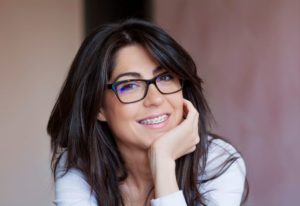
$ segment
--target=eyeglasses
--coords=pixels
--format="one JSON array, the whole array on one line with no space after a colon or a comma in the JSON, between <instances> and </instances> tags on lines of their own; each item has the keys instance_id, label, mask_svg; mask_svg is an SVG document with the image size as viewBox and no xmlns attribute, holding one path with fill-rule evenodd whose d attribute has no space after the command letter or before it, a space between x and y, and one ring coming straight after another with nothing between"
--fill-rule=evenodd
<instances>
[{"instance_id":1,"label":"eyeglasses","mask_svg":"<svg viewBox=\"0 0 300 206\"><path fill-rule=\"evenodd\" d=\"M119 100L121 102L125 104L127 104L137 102L145 98L147 94L148 90L150 84L154 84L158 91L162 94L172 94L180 91L183 87L183 80L179 78L175 75L168 73L170 72L165 72L161 74L160 74L149 80L141 79L135 79L120 81L115 82L111 84L107 84L107 89L112 89Z\"/></svg>"}]
</instances>

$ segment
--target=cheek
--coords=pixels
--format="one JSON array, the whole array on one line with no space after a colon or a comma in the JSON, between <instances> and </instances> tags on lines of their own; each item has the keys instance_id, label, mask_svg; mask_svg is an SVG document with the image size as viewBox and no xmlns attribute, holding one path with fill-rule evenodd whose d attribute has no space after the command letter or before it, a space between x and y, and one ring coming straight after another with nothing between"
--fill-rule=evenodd
<instances>
[{"instance_id":1,"label":"cheek","mask_svg":"<svg viewBox=\"0 0 300 206\"><path fill-rule=\"evenodd\" d=\"M136 106L128 104L129 105L123 105L125 104L120 105L119 106L117 102L117 105L113 105L111 104L108 108L109 112L107 122L114 133L119 135L121 133L128 130L129 124L135 121L136 114L138 110L137 111Z\"/></svg>"},{"instance_id":2,"label":"cheek","mask_svg":"<svg viewBox=\"0 0 300 206\"><path fill-rule=\"evenodd\" d=\"M171 106L172 106L175 112L176 118L176 120L177 124L181 122L183 118L183 105L184 99L182 93L180 92L181 93L176 93L176 95L174 94L175 95L170 95L169 101Z\"/></svg>"},{"instance_id":3,"label":"cheek","mask_svg":"<svg viewBox=\"0 0 300 206\"><path fill-rule=\"evenodd\" d=\"M111 111L107 122L117 142L134 142L134 138L137 130L136 129L135 121L136 119L137 108L131 105L130 106L124 105L121 106L123 107L116 108L115 107L113 111Z\"/></svg>"},{"instance_id":4,"label":"cheek","mask_svg":"<svg viewBox=\"0 0 300 206\"><path fill-rule=\"evenodd\" d=\"M119 120L128 119L129 119L133 116L135 111L136 111L136 107L130 104L125 104L121 103L115 95L116 94L111 93L107 93L109 94L106 94L105 99L107 100L105 103L106 113L109 121L119 122Z\"/></svg>"}]
</instances>

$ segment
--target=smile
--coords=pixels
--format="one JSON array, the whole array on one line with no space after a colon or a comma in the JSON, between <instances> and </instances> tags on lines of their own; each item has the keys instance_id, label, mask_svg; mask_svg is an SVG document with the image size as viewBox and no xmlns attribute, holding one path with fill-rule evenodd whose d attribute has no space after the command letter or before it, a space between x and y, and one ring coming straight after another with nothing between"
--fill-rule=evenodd
<instances>
[{"instance_id":1,"label":"smile","mask_svg":"<svg viewBox=\"0 0 300 206\"><path fill-rule=\"evenodd\" d=\"M163 114L165 115L161 115L157 117L153 118L146 119L139 121L140 124L147 125L152 125L159 124L167 120L169 116L168 114Z\"/></svg>"}]
</instances>

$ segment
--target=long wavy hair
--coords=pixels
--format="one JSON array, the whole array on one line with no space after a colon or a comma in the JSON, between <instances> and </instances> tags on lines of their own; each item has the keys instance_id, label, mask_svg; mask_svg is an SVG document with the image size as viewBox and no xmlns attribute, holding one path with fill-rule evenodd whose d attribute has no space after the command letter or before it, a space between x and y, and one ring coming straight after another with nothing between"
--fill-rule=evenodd
<instances>
[{"instance_id":1,"label":"long wavy hair","mask_svg":"<svg viewBox=\"0 0 300 206\"><path fill-rule=\"evenodd\" d=\"M199 130L200 142L193 153L183 156L176 160L176 176L179 187L183 192L188 206L205 205L204 195L199 193L199 186L203 183L215 178L227 169L225 165L229 165L237 159L236 157L229 158L224 164L223 170L209 179L199 179L205 172L209 142L208 137L208 131L211 113L202 91L202 81L197 75L197 70L194 62L190 56L178 43L159 27L144 21L132 19L120 23L101 26L89 35L83 42L72 64L51 114L47 128L48 133L51 137L52 160L51 164L54 176L56 178L56 171L58 163L64 151L68 151L65 164L66 172L71 168L75 168L81 171L85 177L99 205L104 206L114 206L125 205L119 187L120 183L126 179L127 173L122 157L119 152L113 135L106 122L97 121L97 115L104 101L104 94L114 66L116 53L119 49L129 45L136 44L140 45L147 50L152 57L163 67L184 79L183 96L191 102L199 112Z\"/></svg>"}]
</instances>

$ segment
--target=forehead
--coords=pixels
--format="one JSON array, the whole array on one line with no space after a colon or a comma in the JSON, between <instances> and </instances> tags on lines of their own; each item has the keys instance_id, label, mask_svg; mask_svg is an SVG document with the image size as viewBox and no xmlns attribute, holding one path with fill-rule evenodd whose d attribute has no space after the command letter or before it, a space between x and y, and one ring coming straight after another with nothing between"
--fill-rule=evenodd
<instances>
[{"instance_id":1,"label":"forehead","mask_svg":"<svg viewBox=\"0 0 300 206\"><path fill-rule=\"evenodd\" d=\"M152 77L153 72L159 65L157 61L151 56L145 48L138 44L132 44L134 45L129 45L122 48L116 52L115 59L115 63L112 72L111 80L112 79L120 74L130 72L135 72L141 74L141 76L146 76L151 75Z\"/></svg>"}]
</instances>

